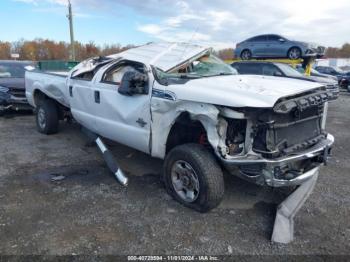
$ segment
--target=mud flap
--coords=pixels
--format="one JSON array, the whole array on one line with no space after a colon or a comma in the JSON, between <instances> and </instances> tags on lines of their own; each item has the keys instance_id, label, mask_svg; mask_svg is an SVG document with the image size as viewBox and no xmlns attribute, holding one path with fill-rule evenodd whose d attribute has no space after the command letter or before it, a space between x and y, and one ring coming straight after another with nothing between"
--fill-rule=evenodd
<instances>
[{"instance_id":1,"label":"mud flap","mask_svg":"<svg viewBox=\"0 0 350 262\"><path fill-rule=\"evenodd\" d=\"M296 190L283 201L278 207L274 225L271 241L286 244L291 242L294 238L294 218L296 214L303 205L308 198L312 192L317 181L319 172L317 169L317 173L311 178L305 182Z\"/></svg>"}]
</instances>

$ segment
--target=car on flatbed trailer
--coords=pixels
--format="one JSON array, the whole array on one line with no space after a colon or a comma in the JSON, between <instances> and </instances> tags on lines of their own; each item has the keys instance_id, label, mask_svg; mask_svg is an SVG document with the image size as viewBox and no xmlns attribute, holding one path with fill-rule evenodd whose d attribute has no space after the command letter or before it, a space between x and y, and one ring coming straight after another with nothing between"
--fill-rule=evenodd
<instances>
[{"instance_id":1,"label":"car on flatbed trailer","mask_svg":"<svg viewBox=\"0 0 350 262\"><path fill-rule=\"evenodd\" d=\"M178 201L188 207L204 212L211 210L220 204L224 193L224 171L260 185L275 187L292 187L300 185L317 178L319 167L326 161L334 140L333 136L325 131L325 125L328 101L336 98L334 94L318 83L265 76L237 75L234 69L213 55L212 49L184 43L151 43L112 56L95 58L84 61L70 71L66 76L32 72L26 74L26 93L29 103L36 108L38 130L43 133L50 134L57 132L59 120L69 113L84 127L100 137L104 137L165 160L163 178L168 192Z\"/></svg>"}]
</instances>

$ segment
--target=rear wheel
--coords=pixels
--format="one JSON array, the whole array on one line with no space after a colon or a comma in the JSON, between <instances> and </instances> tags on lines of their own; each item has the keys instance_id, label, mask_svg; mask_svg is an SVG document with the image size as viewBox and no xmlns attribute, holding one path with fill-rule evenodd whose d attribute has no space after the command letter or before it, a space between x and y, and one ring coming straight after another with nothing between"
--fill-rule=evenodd
<instances>
[{"instance_id":1,"label":"rear wheel","mask_svg":"<svg viewBox=\"0 0 350 262\"><path fill-rule=\"evenodd\" d=\"M296 47L293 47L288 51L287 55L289 59L297 59L301 58L301 52L300 48Z\"/></svg>"},{"instance_id":2,"label":"rear wheel","mask_svg":"<svg viewBox=\"0 0 350 262\"><path fill-rule=\"evenodd\" d=\"M54 101L47 99L40 101L36 111L36 119L37 129L40 133L47 134L52 134L57 133L58 129L59 120L58 113L58 109L56 104Z\"/></svg>"},{"instance_id":3,"label":"rear wheel","mask_svg":"<svg viewBox=\"0 0 350 262\"><path fill-rule=\"evenodd\" d=\"M244 50L241 52L241 56L240 56L242 60L250 60L252 56L252 54L250 50L246 49L247 50Z\"/></svg>"},{"instance_id":4,"label":"rear wheel","mask_svg":"<svg viewBox=\"0 0 350 262\"><path fill-rule=\"evenodd\" d=\"M185 144L174 148L167 156L164 165L164 180L167 191L176 200L186 206L201 212L207 212L219 205L224 195L224 185L223 174L221 169L213 155L204 146L196 144Z\"/></svg>"}]
</instances>

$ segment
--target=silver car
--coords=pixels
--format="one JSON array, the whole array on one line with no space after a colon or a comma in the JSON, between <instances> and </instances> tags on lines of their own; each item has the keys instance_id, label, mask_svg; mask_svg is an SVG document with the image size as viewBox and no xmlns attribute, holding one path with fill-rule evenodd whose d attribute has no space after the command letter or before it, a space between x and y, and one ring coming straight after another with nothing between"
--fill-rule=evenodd
<instances>
[{"instance_id":1,"label":"silver car","mask_svg":"<svg viewBox=\"0 0 350 262\"><path fill-rule=\"evenodd\" d=\"M317 56L318 58L323 56L325 52L325 47L310 43L289 40L282 36L274 34L267 34L265 35L261 35L250 38L236 45L235 53L235 57L239 58L239 57L243 60L248 60L252 58L283 58L296 59L308 56Z\"/></svg>"}]
</instances>

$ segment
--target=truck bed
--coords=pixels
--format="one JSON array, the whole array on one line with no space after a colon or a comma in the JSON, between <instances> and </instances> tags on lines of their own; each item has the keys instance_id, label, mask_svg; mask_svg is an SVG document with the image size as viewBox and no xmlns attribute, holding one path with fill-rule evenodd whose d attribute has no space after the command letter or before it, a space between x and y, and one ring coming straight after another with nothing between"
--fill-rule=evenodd
<instances>
[{"instance_id":1,"label":"truck bed","mask_svg":"<svg viewBox=\"0 0 350 262\"><path fill-rule=\"evenodd\" d=\"M26 72L25 78L26 96L30 105L36 107L34 96L36 92L40 91L49 97L53 99L61 104L66 107L69 107L69 98L68 100L69 93L67 85L68 76L68 72L46 72L35 70L37 71L30 71Z\"/></svg>"}]
</instances>

